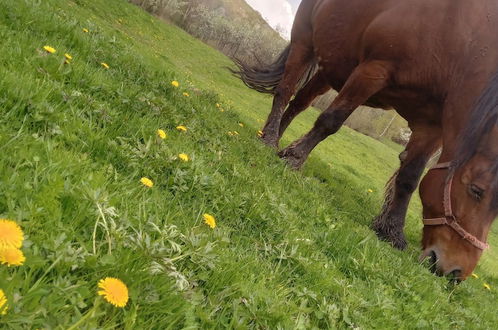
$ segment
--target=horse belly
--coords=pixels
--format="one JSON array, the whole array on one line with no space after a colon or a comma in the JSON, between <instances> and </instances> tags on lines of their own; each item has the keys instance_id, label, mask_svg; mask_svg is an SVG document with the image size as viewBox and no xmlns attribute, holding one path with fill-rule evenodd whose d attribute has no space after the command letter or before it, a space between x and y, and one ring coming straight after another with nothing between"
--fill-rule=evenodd
<instances>
[{"instance_id":1,"label":"horse belly","mask_svg":"<svg viewBox=\"0 0 498 330\"><path fill-rule=\"evenodd\" d=\"M397 87L392 87L384 90L374 96L374 99L382 104L387 105L392 109L393 109L402 117L409 122L423 120L438 125L441 123L442 113L442 102L437 98L433 97L431 93L423 90L416 90ZM388 109L387 107L383 107L384 109Z\"/></svg>"}]
</instances>

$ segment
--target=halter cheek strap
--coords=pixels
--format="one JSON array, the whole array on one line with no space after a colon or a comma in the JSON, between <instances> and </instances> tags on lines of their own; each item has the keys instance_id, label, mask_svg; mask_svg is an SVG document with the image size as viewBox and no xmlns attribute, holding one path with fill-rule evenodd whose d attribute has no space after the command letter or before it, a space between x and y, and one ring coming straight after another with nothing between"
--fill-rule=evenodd
<instances>
[{"instance_id":1,"label":"halter cheek strap","mask_svg":"<svg viewBox=\"0 0 498 330\"><path fill-rule=\"evenodd\" d=\"M486 250L490 246L486 243L481 241L473 235L469 233L462 227L457 223L457 219L453 213L451 201L451 192L454 175L451 171L444 189L443 204L444 208L445 216L440 218L435 218L423 219L423 224L427 226L447 225L457 232L462 238L471 244L475 247L481 250ZM451 162L447 162L435 165L431 170L440 169L451 169Z\"/></svg>"}]
</instances>

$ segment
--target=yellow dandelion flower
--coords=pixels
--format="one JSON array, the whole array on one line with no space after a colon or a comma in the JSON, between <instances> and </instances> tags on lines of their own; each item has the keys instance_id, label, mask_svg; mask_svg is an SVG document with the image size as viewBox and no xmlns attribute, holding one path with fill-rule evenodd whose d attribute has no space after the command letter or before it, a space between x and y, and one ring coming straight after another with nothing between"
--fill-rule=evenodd
<instances>
[{"instance_id":1,"label":"yellow dandelion flower","mask_svg":"<svg viewBox=\"0 0 498 330\"><path fill-rule=\"evenodd\" d=\"M226 133L230 136L234 136L234 133L231 131L230 131Z\"/></svg>"},{"instance_id":2,"label":"yellow dandelion flower","mask_svg":"<svg viewBox=\"0 0 498 330\"><path fill-rule=\"evenodd\" d=\"M178 88L179 86L179 82L175 80L176 81L172 81L171 84L173 87Z\"/></svg>"},{"instance_id":3,"label":"yellow dandelion flower","mask_svg":"<svg viewBox=\"0 0 498 330\"><path fill-rule=\"evenodd\" d=\"M52 54L56 53L56 49L55 49L52 47L47 45L42 48L47 52Z\"/></svg>"},{"instance_id":4,"label":"yellow dandelion flower","mask_svg":"<svg viewBox=\"0 0 498 330\"><path fill-rule=\"evenodd\" d=\"M180 125L176 127L177 130L183 132L187 132L187 130L188 130L186 126Z\"/></svg>"},{"instance_id":5,"label":"yellow dandelion flower","mask_svg":"<svg viewBox=\"0 0 498 330\"><path fill-rule=\"evenodd\" d=\"M102 67L106 68L104 69L109 69L110 68L108 64L104 62L103 62L101 63L100 63Z\"/></svg>"},{"instance_id":6,"label":"yellow dandelion flower","mask_svg":"<svg viewBox=\"0 0 498 330\"><path fill-rule=\"evenodd\" d=\"M238 124L240 127L244 127L244 124L243 123L239 123Z\"/></svg>"},{"instance_id":7,"label":"yellow dandelion flower","mask_svg":"<svg viewBox=\"0 0 498 330\"><path fill-rule=\"evenodd\" d=\"M484 282L483 286L485 289L490 290L491 290L491 288L489 284L485 283Z\"/></svg>"},{"instance_id":8,"label":"yellow dandelion flower","mask_svg":"<svg viewBox=\"0 0 498 330\"><path fill-rule=\"evenodd\" d=\"M142 177L140 180L141 183L145 186L149 188L152 188L154 184L153 181L146 177Z\"/></svg>"},{"instance_id":9,"label":"yellow dandelion flower","mask_svg":"<svg viewBox=\"0 0 498 330\"><path fill-rule=\"evenodd\" d=\"M5 248L9 247L16 248L21 248L24 239L24 235L22 230L20 226L15 222L7 219L0 219L0 248Z\"/></svg>"},{"instance_id":10,"label":"yellow dandelion flower","mask_svg":"<svg viewBox=\"0 0 498 330\"><path fill-rule=\"evenodd\" d=\"M373 190L371 189L366 190L369 192L367 193L373 193Z\"/></svg>"},{"instance_id":11,"label":"yellow dandelion flower","mask_svg":"<svg viewBox=\"0 0 498 330\"><path fill-rule=\"evenodd\" d=\"M5 315L7 312L8 307L7 303L7 299L3 290L1 288L0 291L0 315Z\"/></svg>"},{"instance_id":12,"label":"yellow dandelion flower","mask_svg":"<svg viewBox=\"0 0 498 330\"><path fill-rule=\"evenodd\" d=\"M185 92L184 91L183 96L188 97L190 96L189 93Z\"/></svg>"},{"instance_id":13,"label":"yellow dandelion flower","mask_svg":"<svg viewBox=\"0 0 498 330\"><path fill-rule=\"evenodd\" d=\"M161 139L166 139L167 137L167 135L165 131L161 129L158 129L157 132L158 137Z\"/></svg>"},{"instance_id":14,"label":"yellow dandelion flower","mask_svg":"<svg viewBox=\"0 0 498 330\"><path fill-rule=\"evenodd\" d=\"M258 137L262 137L263 135L263 131L259 130L257 133Z\"/></svg>"},{"instance_id":15,"label":"yellow dandelion flower","mask_svg":"<svg viewBox=\"0 0 498 330\"><path fill-rule=\"evenodd\" d=\"M220 103L216 103L216 107L219 108L221 108L221 104Z\"/></svg>"},{"instance_id":16,"label":"yellow dandelion flower","mask_svg":"<svg viewBox=\"0 0 498 330\"><path fill-rule=\"evenodd\" d=\"M233 133L235 136L239 135L239 132L235 131L233 131Z\"/></svg>"},{"instance_id":17,"label":"yellow dandelion flower","mask_svg":"<svg viewBox=\"0 0 498 330\"><path fill-rule=\"evenodd\" d=\"M190 160L188 155L184 153L182 153L178 155L179 159L184 162L188 162Z\"/></svg>"},{"instance_id":18,"label":"yellow dandelion flower","mask_svg":"<svg viewBox=\"0 0 498 330\"><path fill-rule=\"evenodd\" d=\"M85 33L88 33L90 31L86 28L84 28L81 30Z\"/></svg>"},{"instance_id":19,"label":"yellow dandelion flower","mask_svg":"<svg viewBox=\"0 0 498 330\"><path fill-rule=\"evenodd\" d=\"M479 279L479 276L477 274L473 273L472 274L471 276L476 279Z\"/></svg>"},{"instance_id":20,"label":"yellow dandelion flower","mask_svg":"<svg viewBox=\"0 0 498 330\"><path fill-rule=\"evenodd\" d=\"M71 55L67 53L65 53L64 56L67 60L72 60L73 59Z\"/></svg>"},{"instance_id":21,"label":"yellow dandelion flower","mask_svg":"<svg viewBox=\"0 0 498 330\"><path fill-rule=\"evenodd\" d=\"M0 264L5 264L10 267L11 266L20 266L24 263L25 259L25 257L20 249L17 248L8 247L0 249Z\"/></svg>"},{"instance_id":22,"label":"yellow dandelion flower","mask_svg":"<svg viewBox=\"0 0 498 330\"><path fill-rule=\"evenodd\" d=\"M207 214L203 214L203 218L205 223L206 224L213 229L216 227L216 219L212 215L205 213Z\"/></svg>"},{"instance_id":23,"label":"yellow dandelion flower","mask_svg":"<svg viewBox=\"0 0 498 330\"><path fill-rule=\"evenodd\" d=\"M106 277L105 279L99 281L98 286L99 290L97 294L103 296L106 301L113 305L117 307L125 307L129 299L128 290L127 286L120 280L115 278L110 277Z\"/></svg>"}]
</instances>

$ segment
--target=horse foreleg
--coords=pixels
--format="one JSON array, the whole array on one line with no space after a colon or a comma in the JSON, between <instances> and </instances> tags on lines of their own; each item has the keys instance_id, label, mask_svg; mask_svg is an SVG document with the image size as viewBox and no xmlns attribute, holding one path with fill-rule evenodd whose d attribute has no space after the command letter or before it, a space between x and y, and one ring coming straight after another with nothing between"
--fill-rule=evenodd
<instances>
[{"instance_id":1,"label":"horse foreleg","mask_svg":"<svg viewBox=\"0 0 498 330\"><path fill-rule=\"evenodd\" d=\"M372 228L380 239L390 242L396 248L401 249L405 249L407 245L403 230L409 202L413 193L417 187L424 169L431 156L437 151L441 143L441 131L439 127L422 126L424 127L415 127L409 142L405 150L400 156L401 164L399 170L397 170L386 186L386 191L384 203L381 214L373 221Z\"/></svg>"},{"instance_id":2,"label":"horse foreleg","mask_svg":"<svg viewBox=\"0 0 498 330\"><path fill-rule=\"evenodd\" d=\"M314 125L311 131L279 153L279 156L287 161L290 166L296 169L300 168L316 145L330 135L336 133L342 126L344 122L358 106L364 103L370 98L385 87L390 77L390 66L388 62L378 61L369 61L361 64L355 69L338 95L329 108L320 115Z\"/></svg>"},{"instance_id":3,"label":"horse foreleg","mask_svg":"<svg viewBox=\"0 0 498 330\"><path fill-rule=\"evenodd\" d=\"M290 102L289 106L286 110L283 115L280 123L279 134L279 140L283 135L285 131L296 116L309 107L315 98L327 92L331 88L327 82L321 74L317 73L302 89L298 91L294 99Z\"/></svg>"},{"instance_id":4,"label":"horse foreleg","mask_svg":"<svg viewBox=\"0 0 498 330\"><path fill-rule=\"evenodd\" d=\"M309 67L309 63L312 58L312 53L310 48L306 46L293 45L289 54L285 67L285 71L281 81L275 90L272 108L265 125L263 129L263 134L261 138L264 143L270 146L278 148L279 130L283 112L289 103L292 96L295 92L296 87L299 81L302 77L304 73Z\"/></svg>"}]
</instances>

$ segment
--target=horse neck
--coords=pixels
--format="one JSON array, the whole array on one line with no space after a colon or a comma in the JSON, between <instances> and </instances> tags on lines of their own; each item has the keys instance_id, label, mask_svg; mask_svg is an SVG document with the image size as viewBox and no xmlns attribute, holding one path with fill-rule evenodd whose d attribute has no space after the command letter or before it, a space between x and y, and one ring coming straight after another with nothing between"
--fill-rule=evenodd
<instances>
[{"instance_id":1,"label":"horse neck","mask_svg":"<svg viewBox=\"0 0 498 330\"><path fill-rule=\"evenodd\" d=\"M466 80L462 87L458 85L454 87L448 92L446 100L444 104L442 116L443 141L440 162L448 162L457 158L457 154L460 141L469 123L470 118L480 97L486 88L488 83L489 77L485 79L472 79ZM464 84L466 88L462 88Z\"/></svg>"}]
</instances>

